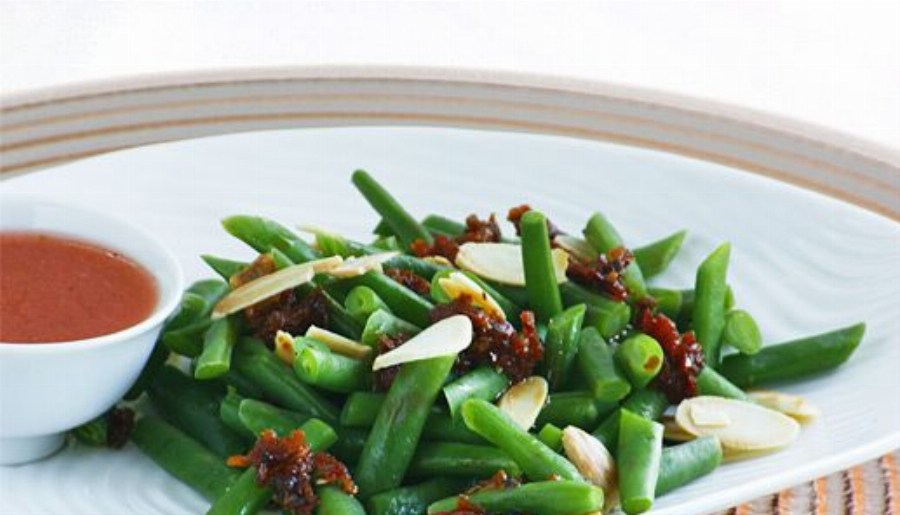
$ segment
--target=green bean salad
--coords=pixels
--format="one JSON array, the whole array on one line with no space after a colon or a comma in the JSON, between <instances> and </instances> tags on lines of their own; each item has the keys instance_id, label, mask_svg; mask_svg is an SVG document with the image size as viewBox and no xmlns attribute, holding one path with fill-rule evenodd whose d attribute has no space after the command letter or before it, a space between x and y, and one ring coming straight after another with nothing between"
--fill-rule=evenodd
<instances>
[{"instance_id":1,"label":"green bean salad","mask_svg":"<svg viewBox=\"0 0 900 515\"><path fill-rule=\"evenodd\" d=\"M310 226L291 229L269 219L238 214L222 221L225 230L259 254L248 262L207 255L202 258L220 278L198 281L185 292L179 309L167 322L143 372L118 408L73 432L81 441L93 444L132 441L147 457L210 501L209 515L246 515L273 508L292 515L477 515L481 514L582 515L621 510L630 515L651 510L656 499L714 471L724 461L754 458L788 447L819 411L801 397L756 388L821 373L845 363L863 338L864 323L775 345L765 345L753 315L738 306L727 276L731 247L721 244L699 265L693 289L666 288L656 285L687 239L685 230L638 248L630 248L603 213L592 214L580 234L567 233L527 204L510 209L505 229L495 215L458 221L435 215L418 220L366 172L356 171L351 180L379 218L368 244Z\"/></svg>"}]
</instances>

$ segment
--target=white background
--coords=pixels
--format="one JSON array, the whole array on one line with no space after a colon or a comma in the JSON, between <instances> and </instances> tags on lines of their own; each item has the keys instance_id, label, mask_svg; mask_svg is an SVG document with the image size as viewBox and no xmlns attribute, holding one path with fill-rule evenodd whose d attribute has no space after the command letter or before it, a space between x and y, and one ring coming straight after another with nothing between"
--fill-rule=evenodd
<instances>
[{"instance_id":1,"label":"white background","mask_svg":"<svg viewBox=\"0 0 900 515\"><path fill-rule=\"evenodd\" d=\"M143 2L32 2L0 1L0 93L7 94L68 83L166 71L273 65L322 64L396 64L500 69L570 76L643 86L729 102L807 120L900 149L900 2L647 1L581 2L273 2L269 1Z\"/></svg>"}]
</instances>

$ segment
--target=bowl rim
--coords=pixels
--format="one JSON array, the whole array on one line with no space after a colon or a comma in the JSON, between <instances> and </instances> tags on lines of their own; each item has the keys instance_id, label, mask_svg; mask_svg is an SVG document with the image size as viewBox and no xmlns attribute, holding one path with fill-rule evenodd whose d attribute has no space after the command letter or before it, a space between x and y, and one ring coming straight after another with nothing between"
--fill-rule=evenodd
<instances>
[{"instance_id":1,"label":"bowl rim","mask_svg":"<svg viewBox=\"0 0 900 515\"><path fill-rule=\"evenodd\" d=\"M75 212L119 226L132 237L142 240L156 249L164 265L162 272L153 270L142 260L141 256L127 255L141 266L155 279L160 298L151 314L137 323L115 332L88 338L51 342L8 342L0 341L0 354L61 352L70 353L108 347L131 340L135 337L145 333L162 324L177 308L180 303L184 287L184 275L180 262L170 248L162 243L159 238L145 229L129 221L92 209L70 204L47 200L35 195L3 193L0 197L4 206L19 204L39 209L50 208ZM77 229L70 231L64 231L55 229L37 230L26 229L21 231L62 235L76 239L82 239L104 246L112 245L81 234ZM0 233L7 230L0 225Z\"/></svg>"}]
</instances>

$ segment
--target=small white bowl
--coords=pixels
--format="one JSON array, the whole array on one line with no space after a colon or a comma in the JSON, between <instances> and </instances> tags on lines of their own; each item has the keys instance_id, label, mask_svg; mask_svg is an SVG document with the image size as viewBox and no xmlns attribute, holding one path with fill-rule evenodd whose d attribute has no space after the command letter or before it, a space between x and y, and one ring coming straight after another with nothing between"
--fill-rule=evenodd
<instances>
[{"instance_id":1,"label":"small white bowl","mask_svg":"<svg viewBox=\"0 0 900 515\"><path fill-rule=\"evenodd\" d=\"M155 278L158 294L157 305L150 316L137 324L115 333L71 342L29 344L0 342L0 465L20 464L42 458L56 451L62 445L67 431L100 415L120 399L136 379L150 354L165 319L177 308L183 288L183 276L179 263L170 251L149 234L134 226L104 214L16 195L0 195L0 231L23 231L55 234L94 243L119 252L143 266Z\"/></svg>"}]
</instances>

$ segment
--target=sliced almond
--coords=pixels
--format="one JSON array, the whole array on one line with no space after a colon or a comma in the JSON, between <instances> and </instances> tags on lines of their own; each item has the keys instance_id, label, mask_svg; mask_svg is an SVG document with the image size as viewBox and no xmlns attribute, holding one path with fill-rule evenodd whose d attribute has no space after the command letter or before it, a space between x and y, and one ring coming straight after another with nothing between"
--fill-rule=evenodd
<instances>
[{"instance_id":1,"label":"sliced almond","mask_svg":"<svg viewBox=\"0 0 900 515\"><path fill-rule=\"evenodd\" d=\"M211 315L212 320L218 319L237 312L254 305L276 295L310 281L315 275L314 268L308 264L301 264L288 267L268 275L263 276L245 284L231 291L217 303Z\"/></svg>"},{"instance_id":2,"label":"sliced almond","mask_svg":"<svg viewBox=\"0 0 900 515\"><path fill-rule=\"evenodd\" d=\"M593 260L597 258L598 252L583 239L573 236L564 234L556 235L554 241L558 247L564 250L576 258L583 261Z\"/></svg>"},{"instance_id":3,"label":"sliced almond","mask_svg":"<svg viewBox=\"0 0 900 515\"><path fill-rule=\"evenodd\" d=\"M664 427L664 439L679 442L687 442L696 439L696 436L686 431L679 426L673 417L669 416L664 416L661 421Z\"/></svg>"},{"instance_id":4,"label":"sliced almond","mask_svg":"<svg viewBox=\"0 0 900 515\"><path fill-rule=\"evenodd\" d=\"M752 399L759 404L768 408L782 413L793 418L802 424L808 423L819 417L821 413L819 409L802 397L794 395L773 391L758 391L749 393Z\"/></svg>"},{"instance_id":5,"label":"sliced almond","mask_svg":"<svg viewBox=\"0 0 900 515\"><path fill-rule=\"evenodd\" d=\"M373 350L371 347L362 344L345 337L339 334L311 325L304 336L314 339L327 345L333 352L357 359L364 359L370 356Z\"/></svg>"},{"instance_id":6,"label":"sliced almond","mask_svg":"<svg viewBox=\"0 0 900 515\"><path fill-rule=\"evenodd\" d=\"M520 245L504 243L466 243L461 246L455 262L461 269L469 271L482 278L509 285L520 286L525 286L525 276ZM557 282L561 283L567 281L566 272L568 261L568 253L561 249L552 249L552 256L553 264Z\"/></svg>"},{"instance_id":7,"label":"sliced almond","mask_svg":"<svg viewBox=\"0 0 900 515\"><path fill-rule=\"evenodd\" d=\"M566 456L575 466L584 478L591 483L603 489L605 496L604 508L606 510L618 503L617 472L614 458L602 442L590 434L579 428L572 426L568 426L563 430L562 441Z\"/></svg>"},{"instance_id":8,"label":"sliced almond","mask_svg":"<svg viewBox=\"0 0 900 515\"><path fill-rule=\"evenodd\" d=\"M699 403L701 404L692 405L690 411L691 420L696 426L703 427L726 427L730 422L727 413L716 409L711 409L707 404Z\"/></svg>"},{"instance_id":9,"label":"sliced almond","mask_svg":"<svg viewBox=\"0 0 900 515\"><path fill-rule=\"evenodd\" d=\"M338 266L328 271L329 275L340 278L355 277L366 273L372 271L382 272L382 264L399 255L399 252L391 251L352 258L345 261Z\"/></svg>"},{"instance_id":10,"label":"sliced almond","mask_svg":"<svg viewBox=\"0 0 900 515\"><path fill-rule=\"evenodd\" d=\"M472 340L472 325L470 319L463 315L456 315L440 321L430 326L399 347L379 356L374 360L372 370L376 371L384 368L404 363L457 354L468 347Z\"/></svg>"},{"instance_id":11,"label":"sliced almond","mask_svg":"<svg viewBox=\"0 0 900 515\"><path fill-rule=\"evenodd\" d=\"M277 357L286 363L292 365L296 356L296 348L293 336L284 331L277 331L274 342L274 352Z\"/></svg>"},{"instance_id":12,"label":"sliced almond","mask_svg":"<svg viewBox=\"0 0 900 515\"><path fill-rule=\"evenodd\" d=\"M510 387L503 395L498 402L499 409L511 418L518 426L527 431L531 429L545 405L548 395L548 383L542 376L531 376L523 381Z\"/></svg>"},{"instance_id":13,"label":"sliced almond","mask_svg":"<svg viewBox=\"0 0 900 515\"><path fill-rule=\"evenodd\" d=\"M778 412L753 403L711 396L701 396L685 400L678 407L676 414L676 421L683 430L696 436L712 435L718 437L724 449L743 452L772 451L785 447L790 444L797 438L800 428L796 421ZM697 425L694 421L695 413L719 411L729 421L725 425L705 426ZM704 419L709 419L708 415L701 415Z\"/></svg>"},{"instance_id":14,"label":"sliced almond","mask_svg":"<svg viewBox=\"0 0 900 515\"><path fill-rule=\"evenodd\" d=\"M436 265L450 267L454 267L454 264L444 256L427 256L422 258L423 261Z\"/></svg>"},{"instance_id":15,"label":"sliced almond","mask_svg":"<svg viewBox=\"0 0 900 515\"><path fill-rule=\"evenodd\" d=\"M480 308L493 318L498 318L501 320L506 320L506 316L503 310L499 305L482 287L470 278L461 272L452 272L447 277L442 278L438 281L440 286L451 299L455 299L465 296L469 297L474 305Z\"/></svg>"}]
</instances>

